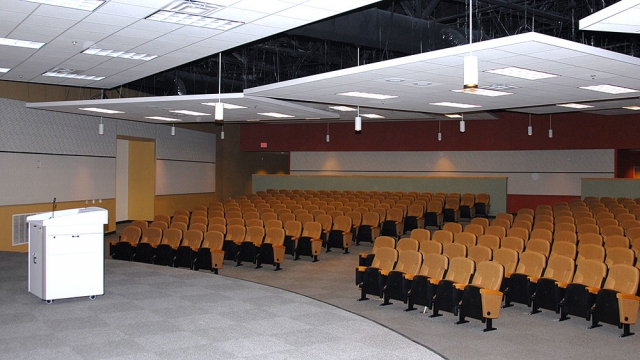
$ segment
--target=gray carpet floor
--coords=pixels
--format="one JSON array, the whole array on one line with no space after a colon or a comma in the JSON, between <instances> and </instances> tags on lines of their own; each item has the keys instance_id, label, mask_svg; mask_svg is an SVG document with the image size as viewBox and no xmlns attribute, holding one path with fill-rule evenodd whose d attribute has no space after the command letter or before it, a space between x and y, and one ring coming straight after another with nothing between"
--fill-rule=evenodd
<instances>
[{"instance_id":1,"label":"gray carpet floor","mask_svg":"<svg viewBox=\"0 0 640 360\"><path fill-rule=\"evenodd\" d=\"M419 358L486 359L558 358L566 359L630 359L640 355L640 335L619 339L620 330L612 324L589 330L587 320L575 318L559 323L555 313L548 311L528 316L528 308L520 304L502 310L500 318L493 322L498 331L483 333L484 324L471 318L468 324L454 325L456 318L449 312L438 318L430 318L418 311L404 312L405 305L395 300L393 305L380 307L381 300L356 301L360 294L354 282L358 251L370 251L371 244L361 244L345 256L339 249L322 255L316 264L306 257L294 262L289 256L278 273L269 264L258 270L250 264L238 267L226 261L218 276L206 271L196 271L105 259L105 294L92 301L86 298L57 300L49 306L27 291L27 254L0 253L0 358L14 359L51 358L212 358L229 359L240 358L359 359Z\"/></svg>"}]
</instances>

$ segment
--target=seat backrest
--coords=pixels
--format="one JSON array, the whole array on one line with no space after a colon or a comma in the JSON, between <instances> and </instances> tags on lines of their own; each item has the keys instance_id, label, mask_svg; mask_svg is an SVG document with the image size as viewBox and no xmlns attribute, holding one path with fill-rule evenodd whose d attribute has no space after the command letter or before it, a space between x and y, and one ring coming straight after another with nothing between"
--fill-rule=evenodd
<instances>
[{"instance_id":1,"label":"seat backrest","mask_svg":"<svg viewBox=\"0 0 640 360\"><path fill-rule=\"evenodd\" d=\"M173 228L171 228L164 231L163 232L163 236L161 242L161 244L165 244L171 246L172 248L176 248L179 246L182 239L182 231L179 229Z\"/></svg>"},{"instance_id":2,"label":"seat backrest","mask_svg":"<svg viewBox=\"0 0 640 360\"><path fill-rule=\"evenodd\" d=\"M340 230L344 232L352 231L351 230L352 224L352 220L350 217L342 215L343 216L338 216L333 219L333 225L332 229L335 230Z\"/></svg>"},{"instance_id":3,"label":"seat backrest","mask_svg":"<svg viewBox=\"0 0 640 360\"><path fill-rule=\"evenodd\" d=\"M485 230L483 226L476 224L471 223L467 225L464 228L463 232L467 232L472 233L476 235L476 237L483 235Z\"/></svg>"},{"instance_id":4,"label":"seat backrest","mask_svg":"<svg viewBox=\"0 0 640 360\"><path fill-rule=\"evenodd\" d=\"M135 226L140 228L141 230L147 228L148 226L148 222L144 220L133 220L130 225L131 226Z\"/></svg>"},{"instance_id":5,"label":"seat backrest","mask_svg":"<svg viewBox=\"0 0 640 360\"><path fill-rule=\"evenodd\" d=\"M225 232L226 234L226 225L218 224L214 223L210 223L207 228L207 231L218 231L224 234ZM184 232L188 229L184 228L186 229L182 229L184 234Z\"/></svg>"},{"instance_id":6,"label":"seat backrest","mask_svg":"<svg viewBox=\"0 0 640 360\"><path fill-rule=\"evenodd\" d=\"M505 274L509 274L514 273L518 265L519 253L513 249L501 248L493 251L493 261L499 262L504 266Z\"/></svg>"},{"instance_id":7,"label":"seat backrest","mask_svg":"<svg viewBox=\"0 0 640 360\"><path fill-rule=\"evenodd\" d=\"M442 254L443 248L443 247L442 243L430 240L425 240L427 241L421 241L420 244L420 252L424 254L424 255L432 253L438 254Z\"/></svg>"},{"instance_id":8,"label":"seat backrest","mask_svg":"<svg viewBox=\"0 0 640 360\"><path fill-rule=\"evenodd\" d=\"M224 234L218 231L209 231L204 234L204 239L201 247L205 248L222 250L224 242Z\"/></svg>"},{"instance_id":9,"label":"seat backrest","mask_svg":"<svg viewBox=\"0 0 640 360\"><path fill-rule=\"evenodd\" d=\"M621 224L617 221L619 220L609 218L605 218L603 219L597 220L597 225L601 228L601 232L605 226L617 226Z\"/></svg>"},{"instance_id":10,"label":"seat backrest","mask_svg":"<svg viewBox=\"0 0 640 360\"><path fill-rule=\"evenodd\" d=\"M475 270L475 262L470 259L462 257L458 257L454 258L450 258L449 263L449 267L447 271L445 279L460 284L468 284L470 279L473 274Z\"/></svg>"},{"instance_id":11,"label":"seat backrest","mask_svg":"<svg viewBox=\"0 0 640 360\"><path fill-rule=\"evenodd\" d=\"M575 244L568 242L557 242L553 244L550 256L562 255L570 258L575 260L577 253L577 247Z\"/></svg>"},{"instance_id":12,"label":"seat backrest","mask_svg":"<svg viewBox=\"0 0 640 360\"><path fill-rule=\"evenodd\" d=\"M417 252L419 249L420 244L418 240L411 238L402 238L396 243L396 248L400 253L406 250L412 250Z\"/></svg>"},{"instance_id":13,"label":"seat backrest","mask_svg":"<svg viewBox=\"0 0 640 360\"><path fill-rule=\"evenodd\" d=\"M624 236L624 228L620 226L613 225L609 225L600 229L601 234L605 239L609 236L616 235Z\"/></svg>"},{"instance_id":14,"label":"seat backrest","mask_svg":"<svg viewBox=\"0 0 640 360\"><path fill-rule=\"evenodd\" d=\"M477 218L473 218L470 222L470 224L476 224L481 226L484 228L488 227L489 225L489 221L487 218L479 217L475 217Z\"/></svg>"},{"instance_id":15,"label":"seat backrest","mask_svg":"<svg viewBox=\"0 0 640 360\"><path fill-rule=\"evenodd\" d=\"M310 221L303 224L303 229L301 237L302 236L309 237L314 239L318 239L321 238L322 232L323 230L322 223Z\"/></svg>"},{"instance_id":16,"label":"seat backrest","mask_svg":"<svg viewBox=\"0 0 640 360\"><path fill-rule=\"evenodd\" d=\"M371 253L374 254L379 248L386 247L394 248L395 250L396 244L395 240L391 237L387 236L378 236L374 241L372 251Z\"/></svg>"},{"instance_id":17,"label":"seat backrest","mask_svg":"<svg viewBox=\"0 0 640 360\"><path fill-rule=\"evenodd\" d=\"M302 232L302 223L298 221L294 220L289 220L291 221L287 221L284 225L285 234L288 236L295 237L300 237Z\"/></svg>"},{"instance_id":18,"label":"seat backrest","mask_svg":"<svg viewBox=\"0 0 640 360\"><path fill-rule=\"evenodd\" d=\"M380 215L376 212L367 212L362 215L362 220L361 225L366 225L374 227L378 227L380 222L379 219L380 219Z\"/></svg>"},{"instance_id":19,"label":"seat backrest","mask_svg":"<svg viewBox=\"0 0 640 360\"><path fill-rule=\"evenodd\" d=\"M258 226L261 227L265 227L263 221L259 219L250 219L245 221L245 226L248 227Z\"/></svg>"},{"instance_id":20,"label":"seat backrest","mask_svg":"<svg viewBox=\"0 0 640 360\"><path fill-rule=\"evenodd\" d=\"M550 243L544 240L538 239L535 239L531 240L527 243L525 248L525 252L534 251L542 254L546 257L548 257L550 253L551 247Z\"/></svg>"},{"instance_id":21,"label":"seat backrest","mask_svg":"<svg viewBox=\"0 0 640 360\"><path fill-rule=\"evenodd\" d=\"M443 245L443 254L447 256L451 259L457 257L467 257L467 247L461 244L453 243L448 243Z\"/></svg>"},{"instance_id":22,"label":"seat backrest","mask_svg":"<svg viewBox=\"0 0 640 360\"><path fill-rule=\"evenodd\" d=\"M142 229L136 226L128 226L124 228L119 241L122 241L127 242L134 246L138 243L141 237L142 231Z\"/></svg>"},{"instance_id":23,"label":"seat backrest","mask_svg":"<svg viewBox=\"0 0 640 360\"><path fill-rule=\"evenodd\" d=\"M597 225L591 224L584 224L577 226L577 233L579 234L592 233L596 234L600 234L600 229Z\"/></svg>"},{"instance_id":24,"label":"seat backrest","mask_svg":"<svg viewBox=\"0 0 640 360\"><path fill-rule=\"evenodd\" d=\"M516 269L516 273L523 274L530 276L536 277L540 277L546 265L547 261L546 257L542 254L538 252L532 251L526 251L519 255L520 257L518 265Z\"/></svg>"},{"instance_id":25,"label":"seat backrest","mask_svg":"<svg viewBox=\"0 0 640 360\"><path fill-rule=\"evenodd\" d=\"M189 223L189 217L185 215L174 215L170 223L179 222L187 224Z\"/></svg>"},{"instance_id":26,"label":"seat backrest","mask_svg":"<svg viewBox=\"0 0 640 360\"><path fill-rule=\"evenodd\" d=\"M184 233L183 238L183 240L181 246L185 246L189 247L193 249L199 249L203 239L203 234L204 233L199 230L188 230Z\"/></svg>"},{"instance_id":27,"label":"seat backrest","mask_svg":"<svg viewBox=\"0 0 640 360\"><path fill-rule=\"evenodd\" d=\"M237 243L239 243L243 241L245 237L246 233L246 229L244 226L236 225L231 225L227 227L226 240L231 240Z\"/></svg>"},{"instance_id":28,"label":"seat backrest","mask_svg":"<svg viewBox=\"0 0 640 360\"><path fill-rule=\"evenodd\" d=\"M265 233L265 229L261 226L248 226L246 232L245 237L243 241L246 242L252 242L257 247L261 245L263 241Z\"/></svg>"},{"instance_id":29,"label":"seat backrest","mask_svg":"<svg viewBox=\"0 0 640 360\"><path fill-rule=\"evenodd\" d=\"M499 236L489 234L486 234L479 236L477 240L477 245L480 245L485 246L493 250L500 248L501 244L501 240Z\"/></svg>"},{"instance_id":30,"label":"seat backrest","mask_svg":"<svg viewBox=\"0 0 640 360\"><path fill-rule=\"evenodd\" d=\"M358 212L354 211L349 211L344 214L352 219L352 224L355 228L356 227L360 226L362 219L362 214Z\"/></svg>"},{"instance_id":31,"label":"seat backrest","mask_svg":"<svg viewBox=\"0 0 640 360\"><path fill-rule=\"evenodd\" d=\"M536 221L534 224L533 228L534 230L538 229L542 229L550 231L553 233L555 229L554 228L554 223L552 222Z\"/></svg>"},{"instance_id":32,"label":"seat backrest","mask_svg":"<svg viewBox=\"0 0 640 360\"><path fill-rule=\"evenodd\" d=\"M523 228L527 230L529 232L531 232L532 228L532 223L528 221L524 220L516 219L512 224L512 228Z\"/></svg>"},{"instance_id":33,"label":"seat backrest","mask_svg":"<svg viewBox=\"0 0 640 360\"><path fill-rule=\"evenodd\" d=\"M279 245L283 245L285 236L285 232L284 229L280 228L269 228L266 230L266 234L263 243L266 244Z\"/></svg>"},{"instance_id":34,"label":"seat backrest","mask_svg":"<svg viewBox=\"0 0 640 360\"><path fill-rule=\"evenodd\" d=\"M421 242L423 241L427 241L431 239L431 233L429 230L425 229L413 229L410 234L410 237L415 239Z\"/></svg>"},{"instance_id":35,"label":"seat backrest","mask_svg":"<svg viewBox=\"0 0 640 360\"><path fill-rule=\"evenodd\" d=\"M427 212L430 213L434 213L439 214L442 212L443 206L442 202L437 200L431 200L427 205Z\"/></svg>"},{"instance_id":36,"label":"seat backrest","mask_svg":"<svg viewBox=\"0 0 640 360\"><path fill-rule=\"evenodd\" d=\"M576 259L576 263L578 264L585 260L594 260L598 262L604 262L606 252L604 247L600 245L594 244L580 244L578 247L578 251Z\"/></svg>"},{"instance_id":37,"label":"seat backrest","mask_svg":"<svg viewBox=\"0 0 640 360\"><path fill-rule=\"evenodd\" d=\"M617 247L612 248L606 248L605 264L610 267L613 265L618 264L635 265L635 254L634 250L627 248Z\"/></svg>"},{"instance_id":38,"label":"seat backrest","mask_svg":"<svg viewBox=\"0 0 640 360\"><path fill-rule=\"evenodd\" d=\"M330 231L332 228L333 218L329 215L320 215L315 218L315 222L322 224L323 231Z\"/></svg>"},{"instance_id":39,"label":"seat backrest","mask_svg":"<svg viewBox=\"0 0 640 360\"><path fill-rule=\"evenodd\" d=\"M473 285L481 288L493 290L499 290L505 273L504 271L504 267L501 263L493 261L481 261L483 262L478 262L473 279L471 283Z\"/></svg>"},{"instance_id":40,"label":"seat backrest","mask_svg":"<svg viewBox=\"0 0 640 360\"><path fill-rule=\"evenodd\" d=\"M611 248L615 247L630 248L630 242L628 238L624 236L620 235L609 235L611 236L604 237L604 244L605 248Z\"/></svg>"},{"instance_id":41,"label":"seat backrest","mask_svg":"<svg viewBox=\"0 0 640 360\"><path fill-rule=\"evenodd\" d=\"M162 230L164 230L168 229L168 223L163 221L157 220L150 223L149 226L151 228L158 228Z\"/></svg>"},{"instance_id":42,"label":"seat backrest","mask_svg":"<svg viewBox=\"0 0 640 360\"><path fill-rule=\"evenodd\" d=\"M398 271L408 274L417 274L422 266L423 258L422 254L417 251L408 249L403 251L399 252L398 260L393 270Z\"/></svg>"},{"instance_id":43,"label":"seat backrest","mask_svg":"<svg viewBox=\"0 0 640 360\"><path fill-rule=\"evenodd\" d=\"M554 243L559 242L569 242L575 244L577 244L577 235L575 232L565 231L558 231L560 232L556 232L553 236L553 241Z\"/></svg>"},{"instance_id":44,"label":"seat backrest","mask_svg":"<svg viewBox=\"0 0 640 360\"><path fill-rule=\"evenodd\" d=\"M252 212L245 212L243 213L243 217L245 220L246 221L257 219L261 219L261 216L259 212L255 211L250 211Z\"/></svg>"},{"instance_id":45,"label":"seat backrest","mask_svg":"<svg viewBox=\"0 0 640 360\"><path fill-rule=\"evenodd\" d=\"M234 225L245 226L245 220L242 218L227 218L227 225L229 226Z\"/></svg>"},{"instance_id":46,"label":"seat backrest","mask_svg":"<svg viewBox=\"0 0 640 360\"><path fill-rule=\"evenodd\" d=\"M640 238L640 227L632 227L634 228L627 229L626 234L627 237L632 241Z\"/></svg>"},{"instance_id":47,"label":"seat backrest","mask_svg":"<svg viewBox=\"0 0 640 360\"><path fill-rule=\"evenodd\" d=\"M506 230L510 228L511 228L511 223L509 220L502 218L496 218L491 221L491 226L498 226L502 227Z\"/></svg>"},{"instance_id":48,"label":"seat backrest","mask_svg":"<svg viewBox=\"0 0 640 360\"><path fill-rule=\"evenodd\" d=\"M525 242L526 243L528 242L529 238L529 232L530 231L525 228L521 227L512 227L507 231L507 235L510 236L514 236L522 238Z\"/></svg>"},{"instance_id":49,"label":"seat backrest","mask_svg":"<svg viewBox=\"0 0 640 360\"><path fill-rule=\"evenodd\" d=\"M578 283L590 287L600 288L602 286L602 282L605 277L607 273L607 267L605 263L592 260L584 260L578 263L577 269L572 280L573 283Z\"/></svg>"},{"instance_id":50,"label":"seat backrest","mask_svg":"<svg viewBox=\"0 0 640 360\"><path fill-rule=\"evenodd\" d=\"M376 268L383 270L393 270L394 267L399 255L397 250L393 248L386 247L378 248L374 256L371 267Z\"/></svg>"},{"instance_id":51,"label":"seat backrest","mask_svg":"<svg viewBox=\"0 0 640 360\"><path fill-rule=\"evenodd\" d=\"M462 232L462 225L458 223L450 222L443 224L442 230L448 231L454 234Z\"/></svg>"},{"instance_id":52,"label":"seat backrest","mask_svg":"<svg viewBox=\"0 0 640 360\"><path fill-rule=\"evenodd\" d=\"M567 231L571 232L576 233L576 225L573 223L558 223L556 222L554 231L556 232L563 231Z\"/></svg>"},{"instance_id":53,"label":"seat backrest","mask_svg":"<svg viewBox=\"0 0 640 360\"><path fill-rule=\"evenodd\" d=\"M279 228L283 228L283 222L279 220L271 220L264 222L264 224L265 229L266 229L274 227Z\"/></svg>"},{"instance_id":54,"label":"seat backrest","mask_svg":"<svg viewBox=\"0 0 640 360\"><path fill-rule=\"evenodd\" d=\"M157 214L159 215L155 215L153 221L161 221L166 223L169 224L171 219L169 215L161 214Z\"/></svg>"},{"instance_id":55,"label":"seat backrest","mask_svg":"<svg viewBox=\"0 0 640 360\"><path fill-rule=\"evenodd\" d=\"M430 278L441 279L443 278L449 264L449 258L445 255L434 253L428 254L423 254L423 263L421 268L419 274Z\"/></svg>"},{"instance_id":56,"label":"seat backrest","mask_svg":"<svg viewBox=\"0 0 640 360\"><path fill-rule=\"evenodd\" d=\"M549 258L548 263L543 275L544 278L553 279L560 282L570 282L574 275L575 269L575 259L560 255L556 255Z\"/></svg>"},{"instance_id":57,"label":"seat backrest","mask_svg":"<svg viewBox=\"0 0 640 360\"><path fill-rule=\"evenodd\" d=\"M553 234L551 231L543 229L536 229L532 230L529 236L529 239L542 239L551 243L553 240Z\"/></svg>"},{"instance_id":58,"label":"seat backrest","mask_svg":"<svg viewBox=\"0 0 640 360\"><path fill-rule=\"evenodd\" d=\"M617 292L625 294L631 294L635 295L637 291L640 278L640 269L630 265L622 264L611 265L603 288L617 291Z\"/></svg>"},{"instance_id":59,"label":"seat backrest","mask_svg":"<svg viewBox=\"0 0 640 360\"><path fill-rule=\"evenodd\" d=\"M600 234L588 233L586 234L578 234L578 240L579 245L588 244L593 244L602 246L603 244L603 238Z\"/></svg>"},{"instance_id":60,"label":"seat backrest","mask_svg":"<svg viewBox=\"0 0 640 360\"><path fill-rule=\"evenodd\" d=\"M477 246L472 246L468 248L468 253L467 257L473 260L478 264L484 261L491 261L493 257L493 253L491 249L487 247L480 245L475 245Z\"/></svg>"},{"instance_id":61,"label":"seat backrest","mask_svg":"<svg viewBox=\"0 0 640 360\"><path fill-rule=\"evenodd\" d=\"M225 213L225 217L228 219L237 218L243 218L243 215L241 211L237 211L233 210L235 211L228 211Z\"/></svg>"},{"instance_id":62,"label":"seat backrest","mask_svg":"<svg viewBox=\"0 0 640 360\"><path fill-rule=\"evenodd\" d=\"M459 243L464 245L468 247L475 246L477 242L476 235L472 233L466 232L462 232L454 234L454 243Z\"/></svg>"},{"instance_id":63,"label":"seat backrest","mask_svg":"<svg viewBox=\"0 0 640 360\"><path fill-rule=\"evenodd\" d=\"M489 234L499 236L497 237L504 238L506 235L506 228L498 225L492 225L485 228L485 234Z\"/></svg>"},{"instance_id":64,"label":"seat backrest","mask_svg":"<svg viewBox=\"0 0 640 360\"><path fill-rule=\"evenodd\" d=\"M504 212L502 212L497 214L496 213L495 219L499 219L508 221L508 226L505 227L507 228L511 227L511 224L514 220L514 218L512 214ZM506 223L500 221L496 224L502 225L500 224L505 224L506 226Z\"/></svg>"},{"instance_id":65,"label":"seat backrest","mask_svg":"<svg viewBox=\"0 0 640 360\"><path fill-rule=\"evenodd\" d=\"M439 242L443 244L444 245L445 244L452 243L453 241L453 235L451 232L444 230L436 230L432 235L431 240Z\"/></svg>"},{"instance_id":66,"label":"seat backrest","mask_svg":"<svg viewBox=\"0 0 640 360\"><path fill-rule=\"evenodd\" d=\"M507 236L502 239L501 244L501 248L506 248L514 250L518 252L518 253L522 253L524 250L524 244L525 246L524 240L518 237L512 236Z\"/></svg>"},{"instance_id":67,"label":"seat backrest","mask_svg":"<svg viewBox=\"0 0 640 360\"><path fill-rule=\"evenodd\" d=\"M404 214L402 210L398 208L392 208L387 211L387 215L386 219L389 220L399 222L403 222L403 220Z\"/></svg>"},{"instance_id":68,"label":"seat backrest","mask_svg":"<svg viewBox=\"0 0 640 360\"><path fill-rule=\"evenodd\" d=\"M424 210L422 205L417 204L413 204L413 205L408 206L407 216L413 216L418 217L418 218L423 216L424 214Z\"/></svg>"}]
</instances>

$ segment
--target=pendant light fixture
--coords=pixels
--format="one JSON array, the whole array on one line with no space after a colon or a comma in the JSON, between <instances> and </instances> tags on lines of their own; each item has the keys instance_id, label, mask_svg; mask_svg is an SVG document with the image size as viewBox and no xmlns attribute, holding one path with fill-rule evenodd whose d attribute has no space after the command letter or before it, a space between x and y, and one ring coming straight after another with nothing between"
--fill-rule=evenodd
<instances>
[{"instance_id":1,"label":"pendant light fixture","mask_svg":"<svg viewBox=\"0 0 640 360\"><path fill-rule=\"evenodd\" d=\"M527 132L528 136L532 136L532 131L531 118L531 114L529 114L529 124L527 130Z\"/></svg>"},{"instance_id":2,"label":"pendant light fixture","mask_svg":"<svg viewBox=\"0 0 640 360\"><path fill-rule=\"evenodd\" d=\"M549 127L548 136L549 138L553 138L553 130L551 126L551 119L552 115L550 114L549 114Z\"/></svg>"},{"instance_id":3,"label":"pendant light fixture","mask_svg":"<svg viewBox=\"0 0 640 360\"><path fill-rule=\"evenodd\" d=\"M466 131L466 127L464 119L464 114L462 114L462 117L460 123L460 129L459 129L461 133L464 133Z\"/></svg>"},{"instance_id":4,"label":"pendant light fixture","mask_svg":"<svg viewBox=\"0 0 640 360\"><path fill-rule=\"evenodd\" d=\"M329 127L329 123L327 123L326 141L328 144L330 141Z\"/></svg>"},{"instance_id":5,"label":"pendant light fixture","mask_svg":"<svg viewBox=\"0 0 640 360\"><path fill-rule=\"evenodd\" d=\"M362 118L361 118L359 110L359 106L358 105L357 111L357 115L355 118L355 130L356 132L360 132L362 129Z\"/></svg>"},{"instance_id":6,"label":"pendant light fixture","mask_svg":"<svg viewBox=\"0 0 640 360\"><path fill-rule=\"evenodd\" d=\"M221 75L222 77L221 68L221 53L219 53L219 71L218 75L219 81L219 100L215 107L215 111L214 116L215 121L220 121L220 122L224 120L223 117L224 108L222 103L221 102Z\"/></svg>"},{"instance_id":7,"label":"pendant light fixture","mask_svg":"<svg viewBox=\"0 0 640 360\"><path fill-rule=\"evenodd\" d=\"M464 79L463 89L467 90L470 89L477 89L479 80L478 79L478 61L477 57L472 55L471 51L470 49L469 55L464 57ZM472 45L472 0L469 0L469 44Z\"/></svg>"},{"instance_id":8,"label":"pendant light fixture","mask_svg":"<svg viewBox=\"0 0 640 360\"><path fill-rule=\"evenodd\" d=\"M104 135L104 126L102 117L101 116L98 130L98 134L100 135Z\"/></svg>"},{"instance_id":9,"label":"pendant light fixture","mask_svg":"<svg viewBox=\"0 0 640 360\"><path fill-rule=\"evenodd\" d=\"M438 137L437 135L438 141L442 141L441 124L441 120L438 120Z\"/></svg>"},{"instance_id":10,"label":"pendant light fixture","mask_svg":"<svg viewBox=\"0 0 640 360\"><path fill-rule=\"evenodd\" d=\"M222 125L222 129L220 135L220 139L223 140L224 140L225 135L224 130L224 125Z\"/></svg>"},{"instance_id":11,"label":"pendant light fixture","mask_svg":"<svg viewBox=\"0 0 640 360\"><path fill-rule=\"evenodd\" d=\"M171 130L171 136L175 136L175 125L172 125Z\"/></svg>"}]
</instances>

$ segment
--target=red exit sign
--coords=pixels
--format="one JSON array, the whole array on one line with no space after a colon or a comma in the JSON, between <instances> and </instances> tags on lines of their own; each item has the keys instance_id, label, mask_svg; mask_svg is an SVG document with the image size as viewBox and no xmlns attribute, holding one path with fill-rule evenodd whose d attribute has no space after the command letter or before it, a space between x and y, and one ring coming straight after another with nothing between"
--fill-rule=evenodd
<instances>
[{"instance_id":1,"label":"red exit sign","mask_svg":"<svg viewBox=\"0 0 640 360\"><path fill-rule=\"evenodd\" d=\"M262 142L261 144L260 142L260 147L263 148L267 148L267 144L266 142Z\"/></svg>"}]
</instances>

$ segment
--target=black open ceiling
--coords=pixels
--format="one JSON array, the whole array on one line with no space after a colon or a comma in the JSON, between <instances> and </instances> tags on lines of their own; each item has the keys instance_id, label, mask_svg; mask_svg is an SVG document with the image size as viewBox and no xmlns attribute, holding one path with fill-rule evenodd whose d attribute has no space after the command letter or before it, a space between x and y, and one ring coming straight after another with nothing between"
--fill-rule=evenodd
<instances>
[{"instance_id":1,"label":"black open ceiling","mask_svg":"<svg viewBox=\"0 0 640 360\"><path fill-rule=\"evenodd\" d=\"M469 0L429 0L395 1L387 0L368 7L273 36L223 52L222 57L222 93L241 92L248 88L293 79L394 58L451 47L468 43ZM637 57L640 50L639 35L578 31L579 20L618 1L601 0L473 0L473 42L503 37L532 31L582 43ZM198 94L213 94L218 92L218 58L217 54L126 84L127 88L156 96Z\"/></svg>"}]
</instances>

